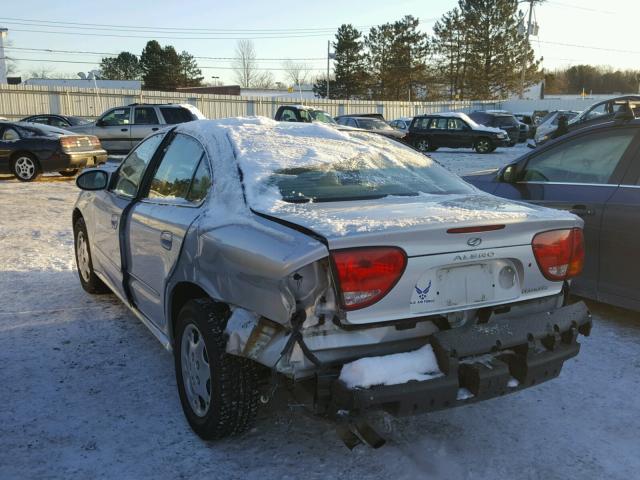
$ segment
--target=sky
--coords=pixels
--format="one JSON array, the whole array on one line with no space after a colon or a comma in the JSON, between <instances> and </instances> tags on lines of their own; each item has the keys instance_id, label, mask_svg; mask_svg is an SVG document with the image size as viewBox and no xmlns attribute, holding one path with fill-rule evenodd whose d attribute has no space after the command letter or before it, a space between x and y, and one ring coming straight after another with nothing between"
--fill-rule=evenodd
<instances>
[{"instance_id":1,"label":"sky","mask_svg":"<svg viewBox=\"0 0 640 480\"><path fill-rule=\"evenodd\" d=\"M126 50L139 54L147 41L155 37L161 44L172 44L178 51L187 50L197 58L207 82L218 76L225 84L234 83L231 61L238 38L253 38L260 66L271 71L277 81L283 79L282 58L298 59L311 67L315 77L326 71L327 40L332 39L338 26L348 22L365 31L372 26L396 20L408 14L418 17L425 32L430 33L436 20L457 4L457 0L326 0L322 1L244 0L108 0L98 1L76 0L0 0L0 25L9 29L7 55L16 59L18 71L26 79L33 70L47 69L55 73L73 74L98 68L101 56L89 53L61 53L26 49L42 49L110 53ZM535 17L539 26L539 36L531 38L537 56L544 58L543 66L546 70L582 63L640 69L640 47L636 46L637 22L640 17L640 0L549 0L535 8Z\"/></svg>"}]
</instances>

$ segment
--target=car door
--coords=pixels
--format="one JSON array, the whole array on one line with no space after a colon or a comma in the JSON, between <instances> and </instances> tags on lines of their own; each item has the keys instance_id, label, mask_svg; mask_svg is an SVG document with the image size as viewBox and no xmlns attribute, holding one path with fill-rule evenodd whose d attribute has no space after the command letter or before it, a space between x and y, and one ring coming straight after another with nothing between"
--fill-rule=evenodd
<instances>
[{"instance_id":1,"label":"car door","mask_svg":"<svg viewBox=\"0 0 640 480\"><path fill-rule=\"evenodd\" d=\"M131 107L118 107L107 112L96 122L94 130L94 135L98 136L103 147L110 152L128 152L132 149L131 138Z\"/></svg>"},{"instance_id":2,"label":"car door","mask_svg":"<svg viewBox=\"0 0 640 480\"><path fill-rule=\"evenodd\" d=\"M627 164L627 156L634 143L636 128L608 128L593 132L569 137L527 157L522 163L517 183L501 183L495 191L495 195L517 199L521 199L549 207L571 211L583 219L586 248L586 256L583 274L575 280L572 289L575 293L596 299L599 267L601 225L605 206L617 189Z\"/></svg>"},{"instance_id":3,"label":"car door","mask_svg":"<svg viewBox=\"0 0 640 480\"><path fill-rule=\"evenodd\" d=\"M164 138L162 133L149 138L134 149L121 164L112 181L112 186L108 189L95 192L93 228L93 234L92 251L94 259L94 269L103 274L114 289L124 297L123 278L121 255L121 243L122 219L127 209L137 196L143 177L148 166Z\"/></svg>"},{"instance_id":4,"label":"car door","mask_svg":"<svg viewBox=\"0 0 640 480\"><path fill-rule=\"evenodd\" d=\"M130 128L131 136L130 138L132 146L136 145L146 137L154 132L159 130L159 124L160 122L155 107L149 106L138 106L134 108L133 123Z\"/></svg>"},{"instance_id":5,"label":"car door","mask_svg":"<svg viewBox=\"0 0 640 480\"><path fill-rule=\"evenodd\" d=\"M631 155L631 165L620 186L607 202L603 215L600 254L600 273L598 281L598 299L605 302L614 304L628 308L640 309L640 291L638 278L640 270L640 257L637 252L640 244L640 149L636 149Z\"/></svg>"},{"instance_id":6,"label":"car door","mask_svg":"<svg viewBox=\"0 0 640 480\"><path fill-rule=\"evenodd\" d=\"M171 139L162 156L154 162L153 172L149 176L150 180L139 200L132 208L128 221L126 234L127 244L126 250L130 291L137 308L158 327L162 329L165 319L164 311L165 287L180 254L182 243L190 226L200 213L200 206L211 182L208 160L200 143L190 136L178 133Z\"/></svg>"},{"instance_id":7,"label":"car door","mask_svg":"<svg viewBox=\"0 0 640 480\"><path fill-rule=\"evenodd\" d=\"M454 147L461 147L466 146L469 144L467 132L468 128L466 124L462 120L458 118L449 118L447 121L447 133L449 146Z\"/></svg>"},{"instance_id":8,"label":"car door","mask_svg":"<svg viewBox=\"0 0 640 480\"><path fill-rule=\"evenodd\" d=\"M448 118L440 117L438 118L433 118L430 123L428 128L429 138L432 146L437 147L448 147L452 146L450 140L447 129Z\"/></svg>"},{"instance_id":9,"label":"car door","mask_svg":"<svg viewBox=\"0 0 640 480\"><path fill-rule=\"evenodd\" d=\"M21 139L16 129L8 126L0 127L0 171L11 172L11 156L16 149L16 143Z\"/></svg>"}]
</instances>

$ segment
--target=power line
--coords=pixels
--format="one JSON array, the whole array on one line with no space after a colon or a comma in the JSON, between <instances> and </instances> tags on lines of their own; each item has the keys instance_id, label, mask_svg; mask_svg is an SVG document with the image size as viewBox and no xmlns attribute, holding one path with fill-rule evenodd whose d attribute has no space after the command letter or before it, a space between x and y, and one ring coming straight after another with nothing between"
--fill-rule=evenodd
<instances>
[{"instance_id":1,"label":"power line","mask_svg":"<svg viewBox=\"0 0 640 480\"><path fill-rule=\"evenodd\" d=\"M177 27L155 27L136 25L96 24L92 23L29 19L12 17L0 17L1 21L14 23L23 22L28 22L31 24L41 24L41 26L47 26L43 24L52 24L60 28L95 27L104 27L105 29L122 30L143 30L176 32L185 32L189 33L194 31L206 33L227 33L231 34L244 33L268 33L311 32L333 32L337 31L337 27L316 27L294 28L268 29L257 29L253 28L239 29L227 29L217 28L213 29L188 27L181 28ZM355 28L368 28L373 25L359 25Z\"/></svg>"},{"instance_id":2,"label":"power line","mask_svg":"<svg viewBox=\"0 0 640 480\"><path fill-rule=\"evenodd\" d=\"M41 52L49 53L70 54L83 54L107 56L118 56L120 53L108 52L82 51L80 50L62 50L54 49L32 48L22 47L4 46L5 50L15 50ZM284 58L256 58L255 61L284 61L288 60L303 61L325 61L326 57L290 57ZM199 56L195 56L192 58L200 59L230 61L238 60L236 57L219 57ZM140 57L140 55L131 53L136 57Z\"/></svg>"},{"instance_id":3,"label":"power line","mask_svg":"<svg viewBox=\"0 0 640 480\"><path fill-rule=\"evenodd\" d=\"M547 3L553 6L558 6L578 10L596 13L612 14L616 14L616 12L609 11L605 10L594 9L592 8L574 5L567 4L560 2L554 0Z\"/></svg>"},{"instance_id":4,"label":"power line","mask_svg":"<svg viewBox=\"0 0 640 480\"><path fill-rule=\"evenodd\" d=\"M636 54L640 54L640 51L633 50L615 49L600 47L584 45L574 44L569 43L548 41L538 40L540 44L541 43L560 46L593 50L614 52L621 53Z\"/></svg>"}]
</instances>

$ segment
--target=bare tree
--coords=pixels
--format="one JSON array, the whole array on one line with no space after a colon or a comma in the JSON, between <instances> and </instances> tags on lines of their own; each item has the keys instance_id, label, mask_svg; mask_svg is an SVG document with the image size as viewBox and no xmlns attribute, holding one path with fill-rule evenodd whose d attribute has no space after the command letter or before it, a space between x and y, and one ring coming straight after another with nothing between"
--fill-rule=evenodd
<instances>
[{"instance_id":1,"label":"bare tree","mask_svg":"<svg viewBox=\"0 0 640 480\"><path fill-rule=\"evenodd\" d=\"M311 72L311 68L308 64L299 62L295 62L289 59L289 60L284 61L282 65L286 79L295 85L301 85L307 82L309 78Z\"/></svg>"},{"instance_id":2,"label":"bare tree","mask_svg":"<svg viewBox=\"0 0 640 480\"><path fill-rule=\"evenodd\" d=\"M262 71L257 74L252 84L253 88L264 89L271 89L275 87L275 81L273 76L270 71Z\"/></svg>"},{"instance_id":3,"label":"bare tree","mask_svg":"<svg viewBox=\"0 0 640 480\"><path fill-rule=\"evenodd\" d=\"M248 88L254 85L258 72L255 48L253 42L250 40L239 40L237 43L235 53L235 59L233 63L234 72L236 80L242 88Z\"/></svg>"},{"instance_id":4,"label":"bare tree","mask_svg":"<svg viewBox=\"0 0 640 480\"><path fill-rule=\"evenodd\" d=\"M31 78L52 78L56 76L55 72L52 68L45 66L40 66L42 67L35 68L29 71L28 74Z\"/></svg>"}]
</instances>

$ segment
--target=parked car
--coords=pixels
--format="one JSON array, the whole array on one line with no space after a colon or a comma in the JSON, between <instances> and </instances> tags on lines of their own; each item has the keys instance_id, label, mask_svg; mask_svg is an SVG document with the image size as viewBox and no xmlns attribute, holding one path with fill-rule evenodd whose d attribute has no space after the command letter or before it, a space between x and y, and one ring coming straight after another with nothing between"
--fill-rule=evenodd
<instances>
[{"instance_id":1,"label":"parked car","mask_svg":"<svg viewBox=\"0 0 640 480\"><path fill-rule=\"evenodd\" d=\"M507 132L509 139L509 146L513 146L520 141L520 122L509 112L498 110L488 110L486 111L475 111L469 114L469 117L477 123L484 126L498 128Z\"/></svg>"},{"instance_id":2,"label":"parked car","mask_svg":"<svg viewBox=\"0 0 640 480\"><path fill-rule=\"evenodd\" d=\"M373 118L377 119L386 123L386 119L384 117L381 113L354 113L350 114L345 114L338 116L341 117L349 117L368 118ZM336 117L336 121L337 119L339 117Z\"/></svg>"},{"instance_id":3,"label":"parked car","mask_svg":"<svg viewBox=\"0 0 640 480\"><path fill-rule=\"evenodd\" d=\"M90 135L79 135L72 132L49 126L22 122L0 122L0 173L12 173L18 180L27 182L35 180L41 174L47 172L58 172L64 176L73 176L82 168L99 164L107 161L107 153L101 146L98 138Z\"/></svg>"},{"instance_id":4,"label":"parked car","mask_svg":"<svg viewBox=\"0 0 640 480\"><path fill-rule=\"evenodd\" d=\"M129 105L110 109L103 113L99 119L92 123L68 127L72 132L85 133L97 136L106 150L110 153L127 153L141 140L153 132L166 126L205 118L195 106L187 104L141 104L135 103Z\"/></svg>"},{"instance_id":5,"label":"parked car","mask_svg":"<svg viewBox=\"0 0 640 480\"><path fill-rule=\"evenodd\" d=\"M591 320L584 304L565 305L569 279L579 274L582 262L582 221L574 215L508 201L482 193L414 149L380 135L350 128L335 133L315 124L296 125L257 118L190 122L153 134L138 145L120 165L83 172L76 181L82 191L72 213L79 282L90 293L111 289L174 355L177 385L184 413L193 430L203 438L220 438L248 429L256 415L259 393L268 401L282 376L303 404L332 418L357 419L366 409L383 408L396 413L437 410L512 392L557 377L564 361L578 353L577 333L588 334ZM399 379L398 361L407 369Z\"/></svg>"},{"instance_id":6,"label":"parked car","mask_svg":"<svg viewBox=\"0 0 640 480\"><path fill-rule=\"evenodd\" d=\"M542 120L536 131L534 138L536 145L539 145L551 139L552 134L557 128L560 117L565 116L569 122L581 112L570 110L557 110L551 112L545 117Z\"/></svg>"},{"instance_id":7,"label":"parked car","mask_svg":"<svg viewBox=\"0 0 640 480\"><path fill-rule=\"evenodd\" d=\"M529 132L530 130L528 125L524 123L519 121L519 128L520 130L518 139L518 143L522 143L526 142L529 137Z\"/></svg>"},{"instance_id":8,"label":"parked car","mask_svg":"<svg viewBox=\"0 0 640 480\"><path fill-rule=\"evenodd\" d=\"M335 119L325 111L311 107L302 105L284 105L279 107L276 113L275 118L276 121L297 122L307 123L318 122L325 123L333 126L337 125Z\"/></svg>"},{"instance_id":9,"label":"parked car","mask_svg":"<svg viewBox=\"0 0 640 480\"><path fill-rule=\"evenodd\" d=\"M389 123L390 126L405 133L405 134L408 133L409 127L414 117L403 117L390 121Z\"/></svg>"},{"instance_id":10,"label":"parked car","mask_svg":"<svg viewBox=\"0 0 640 480\"><path fill-rule=\"evenodd\" d=\"M41 115L35 115L24 118L19 121L24 122L43 124L64 129L69 127L90 124L91 121L81 117L52 114L45 114Z\"/></svg>"},{"instance_id":11,"label":"parked car","mask_svg":"<svg viewBox=\"0 0 640 480\"><path fill-rule=\"evenodd\" d=\"M508 199L523 200L541 205L570 211L582 217L585 223L586 259L583 274L573 282L572 291L578 295L627 308L640 310L640 291L637 280L640 269L640 261L637 252L640 238L640 119L627 122L607 122L570 133L531 151L500 170L470 175L464 179L483 190Z\"/></svg>"},{"instance_id":12,"label":"parked car","mask_svg":"<svg viewBox=\"0 0 640 480\"><path fill-rule=\"evenodd\" d=\"M413 119L405 140L416 148L423 152L431 152L436 150L440 147L457 148L473 148L479 153L489 153L502 146L507 146L510 139L504 130L479 125L465 114L456 112L442 112L418 116Z\"/></svg>"},{"instance_id":13,"label":"parked car","mask_svg":"<svg viewBox=\"0 0 640 480\"><path fill-rule=\"evenodd\" d=\"M383 121L371 116L367 117L341 116L335 118L337 122L340 125L367 130L392 138L399 140L403 139L405 137L405 133L392 128L390 125Z\"/></svg>"},{"instance_id":14,"label":"parked car","mask_svg":"<svg viewBox=\"0 0 640 480\"><path fill-rule=\"evenodd\" d=\"M529 127L528 138L533 139L535 136L538 125L542 124L542 119L548 115L549 111L545 110L536 110L532 112L525 112L513 113L517 120L524 123Z\"/></svg>"}]
</instances>

